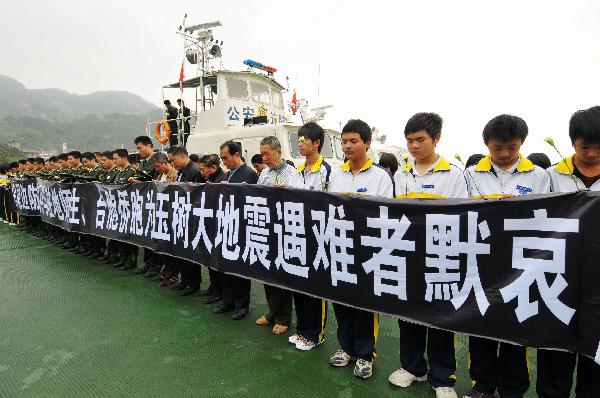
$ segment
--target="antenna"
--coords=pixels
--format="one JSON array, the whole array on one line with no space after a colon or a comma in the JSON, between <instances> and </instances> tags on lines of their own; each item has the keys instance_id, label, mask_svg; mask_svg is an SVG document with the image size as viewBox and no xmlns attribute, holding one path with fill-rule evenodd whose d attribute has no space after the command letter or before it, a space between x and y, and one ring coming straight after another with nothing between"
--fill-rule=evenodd
<instances>
[{"instance_id":1,"label":"antenna","mask_svg":"<svg viewBox=\"0 0 600 398\"><path fill-rule=\"evenodd\" d=\"M187 32L192 33L198 30L204 30L222 26L221 21L217 20L212 22L194 25L187 27L185 27L184 31Z\"/></svg>"}]
</instances>

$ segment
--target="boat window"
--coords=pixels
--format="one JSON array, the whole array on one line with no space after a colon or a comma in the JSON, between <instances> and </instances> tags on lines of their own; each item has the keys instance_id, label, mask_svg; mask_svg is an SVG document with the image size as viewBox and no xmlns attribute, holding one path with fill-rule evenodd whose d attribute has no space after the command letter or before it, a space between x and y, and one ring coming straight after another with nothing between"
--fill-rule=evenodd
<instances>
[{"instance_id":1,"label":"boat window","mask_svg":"<svg viewBox=\"0 0 600 398\"><path fill-rule=\"evenodd\" d=\"M248 91L247 82L244 80L236 79L231 77L227 77L226 80L228 95L229 98L234 98L239 99L248 100Z\"/></svg>"},{"instance_id":2,"label":"boat window","mask_svg":"<svg viewBox=\"0 0 600 398\"><path fill-rule=\"evenodd\" d=\"M253 101L264 104L269 104L271 103L270 99L270 95L268 86L260 83L255 82L251 82L252 96Z\"/></svg>"},{"instance_id":3,"label":"boat window","mask_svg":"<svg viewBox=\"0 0 600 398\"><path fill-rule=\"evenodd\" d=\"M340 137L335 137L333 143L334 141L335 152L338 159L342 160L345 158L344 154L342 150L342 142Z\"/></svg>"},{"instance_id":4,"label":"boat window","mask_svg":"<svg viewBox=\"0 0 600 398\"><path fill-rule=\"evenodd\" d=\"M273 105L277 108L283 109L283 101L282 94L280 91L273 89L272 92L272 101Z\"/></svg>"},{"instance_id":5,"label":"boat window","mask_svg":"<svg viewBox=\"0 0 600 398\"><path fill-rule=\"evenodd\" d=\"M299 150L298 136L297 131L290 131L289 134L291 152L294 157L302 157ZM325 133L325 138L322 149L321 148L321 153L324 157L329 158L333 157L333 150L330 135Z\"/></svg>"}]
</instances>

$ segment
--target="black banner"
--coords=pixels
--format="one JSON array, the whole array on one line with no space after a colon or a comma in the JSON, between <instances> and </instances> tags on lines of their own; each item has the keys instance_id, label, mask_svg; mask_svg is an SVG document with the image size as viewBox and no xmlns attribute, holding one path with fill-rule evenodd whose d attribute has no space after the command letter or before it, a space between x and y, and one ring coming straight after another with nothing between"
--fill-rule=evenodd
<instances>
[{"instance_id":1,"label":"black banner","mask_svg":"<svg viewBox=\"0 0 600 398\"><path fill-rule=\"evenodd\" d=\"M43 220L68 230L128 242L234 274L356 307L387 314L434 327L516 343L524 346L565 350L596 357L600 334L600 268L597 263L600 253L600 193L588 192L526 196L502 200L399 200L334 194L294 189L241 184L136 183L127 185L63 184L39 180L13 181L11 188L14 208L26 215L41 215Z\"/></svg>"}]
</instances>

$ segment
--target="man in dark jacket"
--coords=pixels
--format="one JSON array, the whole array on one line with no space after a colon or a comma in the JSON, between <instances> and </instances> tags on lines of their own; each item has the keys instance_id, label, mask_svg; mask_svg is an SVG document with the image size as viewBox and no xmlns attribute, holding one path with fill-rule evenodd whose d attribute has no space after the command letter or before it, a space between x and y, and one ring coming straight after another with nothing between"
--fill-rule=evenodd
<instances>
[{"instance_id":1,"label":"man in dark jacket","mask_svg":"<svg viewBox=\"0 0 600 398\"><path fill-rule=\"evenodd\" d=\"M189 108L185 106L185 102L180 99L177 99L177 103L180 108L179 113L179 117L183 119L183 127L184 131L183 138L183 145L185 148L191 130L190 121L191 112Z\"/></svg>"},{"instance_id":2,"label":"man in dark jacket","mask_svg":"<svg viewBox=\"0 0 600 398\"><path fill-rule=\"evenodd\" d=\"M239 320L245 317L248 313L250 299L251 281L234 275L226 274L222 274L221 280L223 291L223 301L214 308L214 313L219 314L233 311L232 320ZM226 174L223 182L232 183L241 183L256 184L258 176L252 169L243 162L241 157L242 151L241 143L231 141L227 141L220 146L220 157L223 163L229 170Z\"/></svg>"},{"instance_id":3,"label":"man in dark jacket","mask_svg":"<svg viewBox=\"0 0 600 398\"><path fill-rule=\"evenodd\" d=\"M198 183L202 180L200 172L196 166L191 160L186 149L179 146L171 146L167 152L168 158L178 172L178 176L177 181L182 182ZM181 282L175 285L175 290L181 290L180 296L191 295L199 290L201 281L201 273L200 266L189 261L171 258L181 275Z\"/></svg>"},{"instance_id":4,"label":"man in dark jacket","mask_svg":"<svg viewBox=\"0 0 600 398\"><path fill-rule=\"evenodd\" d=\"M220 159L218 155L214 154L209 154L201 157L198 162L199 168L205 181L209 183L217 183L221 182L225 179L226 175L220 166ZM210 286L200 294L204 297L203 303L207 304L212 304L221 301L223 296L222 292L221 273L209 267Z\"/></svg>"},{"instance_id":5,"label":"man in dark jacket","mask_svg":"<svg viewBox=\"0 0 600 398\"><path fill-rule=\"evenodd\" d=\"M170 100L165 100L164 103L166 111L167 116L166 121L167 119L170 129L170 133L171 133L169 141L171 147L178 145L178 124L177 120L179 113L177 108L171 104Z\"/></svg>"}]
</instances>

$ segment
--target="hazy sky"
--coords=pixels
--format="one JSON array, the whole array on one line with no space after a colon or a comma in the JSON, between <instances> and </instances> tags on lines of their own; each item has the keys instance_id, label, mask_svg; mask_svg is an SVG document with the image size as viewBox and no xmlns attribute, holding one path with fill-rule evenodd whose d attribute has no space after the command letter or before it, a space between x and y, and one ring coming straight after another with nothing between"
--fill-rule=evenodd
<instances>
[{"instance_id":1,"label":"hazy sky","mask_svg":"<svg viewBox=\"0 0 600 398\"><path fill-rule=\"evenodd\" d=\"M557 158L541 139L550 134L565 153L569 153L568 120L573 111L600 104L600 1L482 1L295 1L120 1L0 0L2 7L0 73L17 79L30 88L58 87L79 94L112 89L131 91L158 105L161 101L162 84L177 81L182 57L182 42L175 33L186 12L190 24L220 19L224 26L214 32L216 38L223 41L224 65L229 69L244 69L241 60L252 58L279 69L275 76L284 84L286 75L300 97L308 98L312 105L334 105L325 124L336 126L350 118L360 118L386 132L393 143L404 144L403 129L408 118L417 111L439 112L445 120L440 152L451 157L458 151L465 157L470 153L486 151L480 138L483 126L492 117L502 113L512 113L523 117L531 129L523 153L543 151ZM185 75L191 77L194 72L188 63Z\"/></svg>"}]
</instances>

